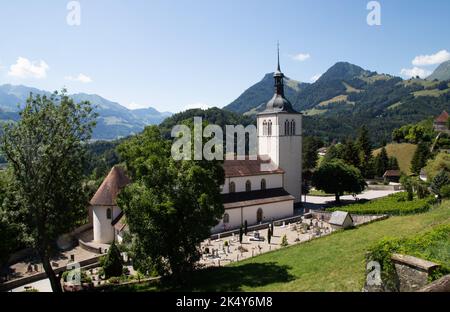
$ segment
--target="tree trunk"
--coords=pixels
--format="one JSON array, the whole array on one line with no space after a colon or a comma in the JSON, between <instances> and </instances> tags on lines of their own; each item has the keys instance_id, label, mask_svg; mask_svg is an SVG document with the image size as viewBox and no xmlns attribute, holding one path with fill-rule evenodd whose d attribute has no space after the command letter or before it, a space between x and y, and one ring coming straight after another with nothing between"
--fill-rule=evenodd
<instances>
[{"instance_id":1,"label":"tree trunk","mask_svg":"<svg viewBox=\"0 0 450 312\"><path fill-rule=\"evenodd\" d=\"M337 193L335 195L335 200L337 204L340 204L340 195L341 194Z\"/></svg>"},{"instance_id":2,"label":"tree trunk","mask_svg":"<svg viewBox=\"0 0 450 312\"><path fill-rule=\"evenodd\" d=\"M50 263L50 261L49 257L46 252L42 252L44 253L41 253L41 259L43 266L44 270L46 273L51 285L53 292L58 293L62 292L62 289L60 280L56 274L55 273Z\"/></svg>"}]
</instances>

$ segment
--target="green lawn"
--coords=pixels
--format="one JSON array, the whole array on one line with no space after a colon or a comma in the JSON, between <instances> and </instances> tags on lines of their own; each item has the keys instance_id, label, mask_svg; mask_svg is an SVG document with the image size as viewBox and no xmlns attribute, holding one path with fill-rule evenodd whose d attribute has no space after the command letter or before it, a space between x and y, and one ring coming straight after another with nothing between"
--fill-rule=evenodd
<instances>
[{"instance_id":1,"label":"green lawn","mask_svg":"<svg viewBox=\"0 0 450 312\"><path fill-rule=\"evenodd\" d=\"M289 247L221 268L212 268L196 272L192 277L188 286L183 290L200 291L357 291L361 291L365 278L365 255L370 246L387 236L392 237L405 237L429 230L439 224L450 223L450 201L446 201L444 204L425 213L405 216L396 216L355 229L337 232L329 236L317 239L310 242ZM144 291L167 290L161 287L146 287L142 285L135 289L121 288L121 290Z\"/></svg>"}]
</instances>

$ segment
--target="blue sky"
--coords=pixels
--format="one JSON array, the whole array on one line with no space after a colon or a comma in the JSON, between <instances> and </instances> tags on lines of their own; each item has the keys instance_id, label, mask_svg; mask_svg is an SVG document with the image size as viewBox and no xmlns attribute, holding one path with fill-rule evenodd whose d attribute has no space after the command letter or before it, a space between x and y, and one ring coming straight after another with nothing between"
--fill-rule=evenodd
<instances>
[{"instance_id":1,"label":"blue sky","mask_svg":"<svg viewBox=\"0 0 450 312\"><path fill-rule=\"evenodd\" d=\"M367 69L395 75L430 72L436 67L438 61L450 58L450 0L381 0L381 26L369 26L366 22L368 0L279 0L195 0L190 1L108 0L80 0L81 17L79 26L69 26L66 21L68 0L17 0L0 3L0 83L21 84L51 90L67 87L70 93L80 92L95 93L131 108L152 106L161 111L177 111L196 106L225 106L276 67L276 41L280 40L282 70L293 79L309 82L338 61L348 61Z\"/></svg>"}]
</instances>

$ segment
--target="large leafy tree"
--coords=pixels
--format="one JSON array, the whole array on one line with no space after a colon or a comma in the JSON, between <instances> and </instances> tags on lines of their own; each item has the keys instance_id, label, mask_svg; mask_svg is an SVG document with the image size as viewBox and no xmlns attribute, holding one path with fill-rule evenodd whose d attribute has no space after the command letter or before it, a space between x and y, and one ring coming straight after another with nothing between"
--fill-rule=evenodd
<instances>
[{"instance_id":1,"label":"large leafy tree","mask_svg":"<svg viewBox=\"0 0 450 312\"><path fill-rule=\"evenodd\" d=\"M119 205L126 214L130 231L133 236L135 263L140 271L146 272L155 270L163 276L171 276L177 281L183 281L185 274L193 269L200 258L199 243L209 236L211 228L216 225L224 211L220 195L220 186L224 181L224 173L220 161L194 161L189 160L175 161L171 156L171 142L163 139L157 127L153 126L146 128L143 133L123 143L119 148L119 152L134 182L122 191L118 200Z\"/></svg>"},{"instance_id":2,"label":"large leafy tree","mask_svg":"<svg viewBox=\"0 0 450 312\"><path fill-rule=\"evenodd\" d=\"M345 192L356 193L361 193L364 189L366 185L365 181L359 170L355 167L347 164L343 161L339 159L336 159L331 161L322 163L313 176L313 184L316 188L325 192L335 194L336 202L340 203L340 198Z\"/></svg>"},{"instance_id":3,"label":"large leafy tree","mask_svg":"<svg viewBox=\"0 0 450 312\"><path fill-rule=\"evenodd\" d=\"M50 96L30 95L17 123L5 126L2 138L2 149L11 168L13 177L12 187L17 205L12 205L18 210L13 212L19 217L32 241L33 247L37 250L54 292L62 291L59 279L55 274L50 263L50 258L55 249L55 242L58 236L71 230L84 215L87 202L87 198L83 188L83 172L85 156L85 149L84 145L91 137L92 129L95 124L95 116L89 102L74 103L63 90L61 94L55 93Z\"/></svg>"}]
</instances>

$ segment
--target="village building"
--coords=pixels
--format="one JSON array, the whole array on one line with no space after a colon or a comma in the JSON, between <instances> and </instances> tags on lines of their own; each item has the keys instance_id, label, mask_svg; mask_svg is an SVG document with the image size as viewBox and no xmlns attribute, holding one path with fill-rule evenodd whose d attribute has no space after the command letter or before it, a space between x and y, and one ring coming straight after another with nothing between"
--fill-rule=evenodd
<instances>
[{"instance_id":1,"label":"village building","mask_svg":"<svg viewBox=\"0 0 450 312\"><path fill-rule=\"evenodd\" d=\"M278 67L274 74L275 88L274 96L266 105L266 109L257 115L257 142L258 152L256 157L247 157L242 160L224 160L225 182L221 189L225 213L211 232L217 233L238 228L246 222L249 226L294 216L294 205L301 202L302 194L301 182L302 178L302 114L294 110L290 102L284 96L284 75L281 71L278 56ZM123 238L123 234L127 231L125 216L117 205L116 199L121 189L127 185L130 181L123 169L116 166L111 171L90 202L90 212L93 225L93 240L97 243L110 243L115 240L120 242Z\"/></svg>"},{"instance_id":2,"label":"village building","mask_svg":"<svg viewBox=\"0 0 450 312\"><path fill-rule=\"evenodd\" d=\"M384 180L388 182L399 183L401 176L401 171L399 170L387 170L384 174L383 176Z\"/></svg>"},{"instance_id":3,"label":"village building","mask_svg":"<svg viewBox=\"0 0 450 312\"><path fill-rule=\"evenodd\" d=\"M332 229L338 230L339 229L344 229L349 228L354 226L354 222L352 217L351 217L350 213L342 211L337 211L333 212L329 221L330 226L331 225Z\"/></svg>"},{"instance_id":4,"label":"village building","mask_svg":"<svg viewBox=\"0 0 450 312\"><path fill-rule=\"evenodd\" d=\"M449 118L449 114L445 111L443 111L439 116L435 118L433 126L434 130L438 132L444 132L450 134L450 131L448 123Z\"/></svg>"}]
</instances>

